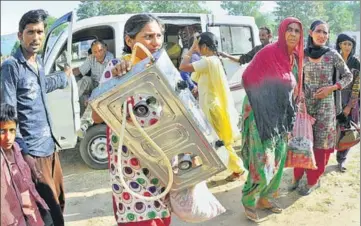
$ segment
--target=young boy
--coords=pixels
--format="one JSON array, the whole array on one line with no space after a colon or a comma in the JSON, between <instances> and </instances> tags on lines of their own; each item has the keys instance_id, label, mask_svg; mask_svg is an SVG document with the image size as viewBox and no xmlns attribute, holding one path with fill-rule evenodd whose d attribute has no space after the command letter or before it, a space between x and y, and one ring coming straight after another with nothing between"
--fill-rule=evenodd
<instances>
[{"instance_id":1,"label":"young boy","mask_svg":"<svg viewBox=\"0 0 361 226\"><path fill-rule=\"evenodd\" d=\"M46 226L53 225L52 219L48 211L48 207L44 201L39 195L32 180L30 169L26 162L23 159L19 146L15 141L17 122L17 118L15 108L7 104L1 104L0 113L0 139L1 193L1 226L19 225L20 226Z\"/></svg>"}]
</instances>

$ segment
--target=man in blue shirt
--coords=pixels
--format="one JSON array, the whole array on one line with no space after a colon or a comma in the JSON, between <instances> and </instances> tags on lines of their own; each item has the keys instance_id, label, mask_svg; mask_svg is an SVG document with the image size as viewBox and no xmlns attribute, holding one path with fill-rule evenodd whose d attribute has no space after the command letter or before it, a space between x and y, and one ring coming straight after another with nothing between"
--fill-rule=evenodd
<instances>
[{"instance_id":1,"label":"man in blue shirt","mask_svg":"<svg viewBox=\"0 0 361 226\"><path fill-rule=\"evenodd\" d=\"M18 37L21 44L14 55L4 62L1 69L1 103L6 103L15 107L19 121L17 131L16 140L19 144L24 156L25 161L28 163L37 186L38 191L49 207L55 225L64 225L63 211L65 204L62 171L56 147L57 142L54 136L46 98L46 94L60 88L61 89L67 87L67 77L71 75L71 67L66 67L64 71L52 76L45 76L43 66L38 54L42 47L43 40L45 36L44 32L46 27L46 19L48 15L44 10L32 10L24 14L19 23L19 28Z\"/></svg>"}]
</instances>

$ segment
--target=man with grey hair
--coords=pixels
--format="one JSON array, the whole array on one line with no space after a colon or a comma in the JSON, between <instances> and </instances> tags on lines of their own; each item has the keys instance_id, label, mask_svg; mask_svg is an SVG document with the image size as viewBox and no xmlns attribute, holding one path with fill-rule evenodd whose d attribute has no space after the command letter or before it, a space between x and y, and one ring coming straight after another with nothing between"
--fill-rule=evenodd
<instances>
[{"instance_id":1,"label":"man with grey hair","mask_svg":"<svg viewBox=\"0 0 361 226\"><path fill-rule=\"evenodd\" d=\"M79 98L82 99L83 95L91 95L92 90L96 88L103 73L108 63L114 58L113 54L108 51L106 45L102 40L97 39L92 42L91 47L91 55L87 57L86 61L79 67L73 69L73 74L76 76L80 75L80 74L84 76L77 82ZM82 138L88 127L93 124L91 117L91 109L90 105L85 107L85 101L81 104L82 109L86 108L81 119L81 128L78 132L78 136ZM85 76L89 71L91 72L91 76Z\"/></svg>"}]
</instances>

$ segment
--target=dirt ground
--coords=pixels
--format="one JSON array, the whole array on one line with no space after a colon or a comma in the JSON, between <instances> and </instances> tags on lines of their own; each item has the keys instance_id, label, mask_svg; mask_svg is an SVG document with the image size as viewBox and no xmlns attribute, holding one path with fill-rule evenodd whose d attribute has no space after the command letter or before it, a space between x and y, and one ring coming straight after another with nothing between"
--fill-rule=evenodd
<instances>
[{"instance_id":1,"label":"dirt ground","mask_svg":"<svg viewBox=\"0 0 361 226\"><path fill-rule=\"evenodd\" d=\"M282 214L272 214L268 212L260 212L260 216L269 218L258 225L269 226L273 225L282 226L311 226L315 225L320 226L356 226L360 225L360 146L356 146L350 151L347 165L348 171L345 173L341 173L336 170L335 154L333 155L325 174L321 181L321 187L309 196L305 197L301 197L295 192L289 193L286 188L291 183L292 177L292 169L285 169L285 173L281 187L279 202L285 209ZM96 171L88 168L82 160L77 150L69 150L61 152L61 158L64 175L64 180L66 192L66 203L65 218L67 226L116 226L111 203L111 191L109 183L107 170ZM219 226L238 225L247 226L256 225L245 218L240 200L243 181L239 181L231 183L225 183L223 180L227 173L224 173L212 179L218 182L208 183L211 190L227 210L224 214L208 222L201 223L196 225L203 226ZM177 226L187 226L192 224L183 222L175 216L172 219L172 225Z\"/></svg>"}]
</instances>

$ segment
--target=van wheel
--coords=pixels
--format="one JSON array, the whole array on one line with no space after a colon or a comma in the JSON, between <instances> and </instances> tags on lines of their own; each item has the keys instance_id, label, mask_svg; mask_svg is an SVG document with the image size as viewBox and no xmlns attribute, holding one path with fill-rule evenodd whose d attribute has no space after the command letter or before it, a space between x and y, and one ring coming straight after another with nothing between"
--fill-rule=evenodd
<instances>
[{"instance_id":1,"label":"van wheel","mask_svg":"<svg viewBox=\"0 0 361 226\"><path fill-rule=\"evenodd\" d=\"M91 127L86 131L85 137L81 140L80 145L80 152L81 156L84 161L90 168L97 169L108 169L108 156L106 148L106 125L102 124L98 124Z\"/></svg>"}]
</instances>

